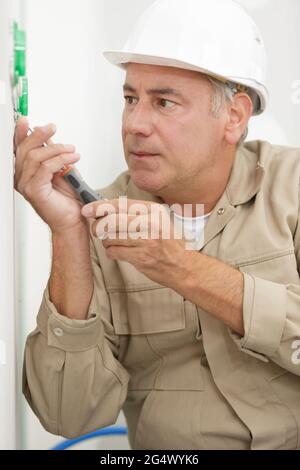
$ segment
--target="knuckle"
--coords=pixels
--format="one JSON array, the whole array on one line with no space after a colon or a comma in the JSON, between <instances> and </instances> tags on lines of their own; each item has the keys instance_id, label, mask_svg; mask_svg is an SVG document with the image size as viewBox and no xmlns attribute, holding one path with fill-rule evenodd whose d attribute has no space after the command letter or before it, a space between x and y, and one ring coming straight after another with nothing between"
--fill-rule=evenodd
<instances>
[{"instance_id":1,"label":"knuckle","mask_svg":"<svg viewBox=\"0 0 300 470\"><path fill-rule=\"evenodd\" d=\"M149 262L149 261L148 257L144 254L140 254L139 258L138 259L139 263L142 265L146 266Z\"/></svg>"},{"instance_id":2,"label":"knuckle","mask_svg":"<svg viewBox=\"0 0 300 470\"><path fill-rule=\"evenodd\" d=\"M18 187L20 179L16 172L15 171L13 179L14 183L14 187L17 191L18 189Z\"/></svg>"},{"instance_id":3,"label":"knuckle","mask_svg":"<svg viewBox=\"0 0 300 470\"><path fill-rule=\"evenodd\" d=\"M47 171L49 167L51 163L50 164L49 160L48 160L41 162L41 168L43 169L47 169Z\"/></svg>"},{"instance_id":4,"label":"knuckle","mask_svg":"<svg viewBox=\"0 0 300 470\"><path fill-rule=\"evenodd\" d=\"M149 268L155 268L157 265L156 260L152 259L153 258L148 258L146 262L145 261L145 266L147 266Z\"/></svg>"},{"instance_id":5,"label":"knuckle","mask_svg":"<svg viewBox=\"0 0 300 470\"><path fill-rule=\"evenodd\" d=\"M23 158L22 157L22 149L21 145L18 145L15 150L15 152L14 152L17 159Z\"/></svg>"},{"instance_id":6,"label":"knuckle","mask_svg":"<svg viewBox=\"0 0 300 470\"><path fill-rule=\"evenodd\" d=\"M57 144L51 143L53 144L47 145L47 148L53 153L57 154L61 153L65 151L63 144Z\"/></svg>"},{"instance_id":7,"label":"knuckle","mask_svg":"<svg viewBox=\"0 0 300 470\"><path fill-rule=\"evenodd\" d=\"M24 172L26 168L27 168L31 161L32 160L25 159L23 162L22 168L22 172Z\"/></svg>"},{"instance_id":8,"label":"knuckle","mask_svg":"<svg viewBox=\"0 0 300 470\"><path fill-rule=\"evenodd\" d=\"M24 190L24 189L23 185L19 182L18 181L17 187L18 188L16 188L19 193L22 194L23 194Z\"/></svg>"},{"instance_id":9,"label":"knuckle","mask_svg":"<svg viewBox=\"0 0 300 470\"><path fill-rule=\"evenodd\" d=\"M22 193L24 197L27 201L30 201L32 193L30 188L31 187L27 186L23 188L23 193Z\"/></svg>"},{"instance_id":10,"label":"knuckle","mask_svg":"<svg viewBox=\"0 0 300 470\"><path fill-rule=\"evenodd\" d=\"M14 153L17 158L20 153L20 146L14 146Z\"/></svg>"},{"instance_id":11,"label":"knuckle","mask_svg":"<svg viewBox=\"0 0 300 470\"><path fill-rule=\"evenodd\" d=\"M25 184L22 189L22 194L26 197L30 196L29 195L29 191L27 186Z\"/></svg>"},{"instance_id":12,"label":"knuckle","mask_svg":"<svg viewBox=\"0 0 300 470\"><path fill-rule=\"evenodd\" d=\"M42 127L35 127L34 129L34 133L37 134L35 135L41 138L45 135L45 129Z\"/></svg>"},{"instance_id":13,"label":"knuckle","mask_svg":"<svg viewBox=\"0 0 300 470\"><path fill-rule=\"evenodd\" d=\"M61 144L54 144L53 146L55 150L59 153L64 153L66 152L66 148L65 145Z\"/></svg>"},{"instance_id":14,"label":"knuckle","mask_svg":"<svg viewBox=\"0 0 300 470\"><path fill-rule=\"evenodd\" d=\"M35 153L34 149L32 149L28 151L27 154L27 159L30 160L34 160L35 158Z\"/></svg>"}]
</instances>

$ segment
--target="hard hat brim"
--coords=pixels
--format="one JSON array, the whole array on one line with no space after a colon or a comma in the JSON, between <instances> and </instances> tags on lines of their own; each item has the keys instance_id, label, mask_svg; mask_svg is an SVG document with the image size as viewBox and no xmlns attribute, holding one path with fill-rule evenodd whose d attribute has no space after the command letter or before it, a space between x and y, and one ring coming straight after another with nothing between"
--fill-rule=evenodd
<instances>
[{"instance_id":1,"label":"hard hat brim","mask_svg":"<svg viewBox=\"0 0 300 470\"><path fill-rule=\"evenodd\" d=\"M103 56L113 65L117 66L125 70L128 63L136 63L148 65L166 66L188 70L196 71L212 77L223 82L227 82L227 81L244 85L255 90L259 98L260 103L257 109L253 110L253 115L258 115L264 112L267 105L268 93L267 88L257 82L253 86L253 79L245 77L232 77L230 74L221 76L212 70L208 70L192 64L177 59L146 54L138 54L134 52L118 50L103 51Z\"/></svg>"}]
</instances>

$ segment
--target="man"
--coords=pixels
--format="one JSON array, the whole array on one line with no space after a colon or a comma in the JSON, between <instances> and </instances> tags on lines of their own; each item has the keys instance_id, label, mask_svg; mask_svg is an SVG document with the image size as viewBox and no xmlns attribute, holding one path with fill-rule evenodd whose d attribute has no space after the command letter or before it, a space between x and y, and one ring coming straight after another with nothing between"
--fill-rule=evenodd
<instances>
[{"instance_id":1,"label":"man","mask_svg":"<svg viewBox=\"0 0 300 470\"><path fill-rule=\"evenodd\" d=\"M262 114L267 104L263 40L251 19L236 3L229 0L158 0L144 13L123 51L110 51L105 54L111 62L126 68L125 95L122 134L128 171L119 176L113 184L98 191L108 200L81 207L81 203L58 173L63 164L76 162L79 158L73 148L52 144L53 126L38 129L27 138L27 121L19 120L16 132L16 189L25 196L52 231L53 252L52 269L37 318L37 328L28 337L24 360L24 394L46 430L70 438L114 423L123 408L128 425L129 439L132 449L300 449L300 353L300 284L298 270L300 260L299 197L299 151L259 141L243 144L251 114ZM138 201L150 212L154 208L193 205L192 221L196 218L196 204L202 205L206 219L203 242L195 250L187 250L185 240L175 237L175 217L169 239L162 237L162 225L143 212L140 219L159 230L159 237L131 237L131 229L138 216L130 210ZM103 233L117 213L116 234ZM117 199L121 195L128 197L126 207ZM196 227L196 238L202 234ZM41 148L46 139L49 146Z\"/></svg>"}]
</instances>

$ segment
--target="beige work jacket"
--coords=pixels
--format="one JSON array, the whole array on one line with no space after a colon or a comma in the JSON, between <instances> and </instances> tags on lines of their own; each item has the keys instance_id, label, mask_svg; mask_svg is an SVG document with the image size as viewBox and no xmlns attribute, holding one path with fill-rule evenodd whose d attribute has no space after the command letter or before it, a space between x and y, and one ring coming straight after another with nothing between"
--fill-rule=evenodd
<instances>
[{"instance_id":1,"label":"beige work jacket","mask_svg":"<svg viewBox=\"0 0 300 470\"><path fill-rule=\"evenodd\" d=\"M37 318L37 328L28 336L24 358L23 390L28 402L44 427L53 434L74 437L115 423L122 408L127 420L130 444L133 449L300 449L300 286L299 275L300 253L299 198L300 150L272 145L262 141L253 141L238 148L228 185L209 219L204 231L204 245L200 251L240 270L244 277L243 311L245 334L242 338L217 319L173 290L151 281L128 263L109 260L100 240L91 236L91 256L94 274L94 291L87 320L71 320L59 313L49 298L48 283L45 289ZM133 199L163 202L134 186L126 171L110 186L99 190L108 200L124 194Z\"/></svg>"}]
</instances>

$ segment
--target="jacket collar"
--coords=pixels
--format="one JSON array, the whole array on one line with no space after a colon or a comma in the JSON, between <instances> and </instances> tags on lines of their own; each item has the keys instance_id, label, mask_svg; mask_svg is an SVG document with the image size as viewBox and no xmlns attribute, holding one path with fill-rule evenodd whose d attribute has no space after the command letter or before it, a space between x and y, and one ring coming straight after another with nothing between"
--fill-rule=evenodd
<instances>
[{"instance_id":1,"label":"jacket collar","mask_svg":"<svg viewBox=\"0 0 300 470\"><path fill-rule=\"evenodd\" d=\"M251 142L240 146L237 150L228 184L227 185L226 190L229 202L234 206L246 203L257 194L261 186L263 178L265 173L263 161L261 153L258 152L257 146L258 142Z\"/></svg>"}]
</instances>

